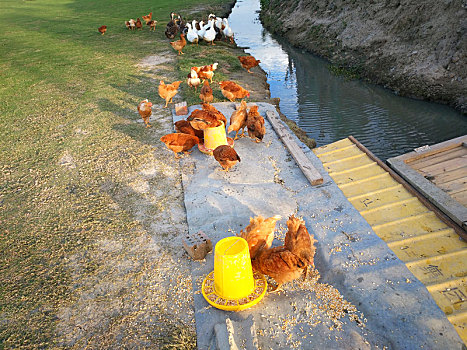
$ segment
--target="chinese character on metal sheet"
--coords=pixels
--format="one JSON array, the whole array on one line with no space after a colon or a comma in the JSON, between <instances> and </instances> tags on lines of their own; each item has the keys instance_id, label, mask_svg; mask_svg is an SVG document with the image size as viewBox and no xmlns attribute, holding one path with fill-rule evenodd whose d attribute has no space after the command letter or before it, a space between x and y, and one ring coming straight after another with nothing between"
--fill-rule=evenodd
<instances>
[{"instance_id":1,"label":"chinese character on metal sheet","mask_svg":"<svg viewBox=\"0 0 467 350\"><path fill-rule=\"evenodd\" d=\"M438 277L443 276L443 274L437 265L431 265L431 264L421 269L425 271L425 274L428 274L432 276L433 277Z\"/></svg>"},{"instance_id":2,"label":"chinese character on metal sheet","mask_svg":"<svg viewBox=\"0 0 467 350\"><path fill-rule=\"evenodd\" d=\"M450 302L451 304L460 303L461 303L467 300L467 296L463 293L463 291L456 287L452 288L447 288L441 292Z\"/></svg>"}]
</instances>

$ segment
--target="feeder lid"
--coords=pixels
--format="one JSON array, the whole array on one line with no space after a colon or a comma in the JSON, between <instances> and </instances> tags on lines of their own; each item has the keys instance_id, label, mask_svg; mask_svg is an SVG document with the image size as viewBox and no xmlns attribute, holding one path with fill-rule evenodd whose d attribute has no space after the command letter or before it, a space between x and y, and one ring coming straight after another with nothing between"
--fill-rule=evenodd
<instances>
[{"instance_id":1,"label":"feeder lid","mask_svg":"<svg viewBox=\"0 0 467 350\"><path fill-rule=\"evenodd\" d=\"M205 147L204 143L199 143L198 146L199 150L203 153L210 155L212 155L212 154L214 150L209 148ZM234 143L233 139L229 137L227 137L228 146L233 147Z\"/></svg>"},{"instance_id":2,"label":"feeder lid","mask_svg":"<svg viewBox=\"0 0 467 350\"><path fill-rule=\"evenodd\" d=\"M257 272L254 272L253 275L255 286L251 294L245 297L238 299L230 299L219 296L216 292L214 286L214 271L213 271L207 275L202 284L202 293L207 302L216 308L228 311L237 311L244 310L255 305L265 296L267 289L267 282L264 276Z\"/></svg>"}]
</instances>

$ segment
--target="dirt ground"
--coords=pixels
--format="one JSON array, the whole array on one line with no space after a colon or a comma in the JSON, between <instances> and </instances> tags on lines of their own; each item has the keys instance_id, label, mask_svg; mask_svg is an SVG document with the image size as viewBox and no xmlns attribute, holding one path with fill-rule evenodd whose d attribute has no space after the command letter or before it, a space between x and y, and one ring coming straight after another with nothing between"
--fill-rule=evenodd
<instances>
[{"instance_id":1,"label":"dirt ground","mask_svg":"<svg viewBox=\"0 0 467 350\"><path fill-rule=\"evenodd\" d=\"M107 239L96 242L92 250L70 258L68 263L74 278L73 290L77 296L74 301L60 311L58 331L60 338L59 345L68 348L194 348L196 344L194 319L192 303L192 288L188 257L182 246L181 238L188 230L186 220L179 166L178 162L159 140L161 136L172 131L172 119L170 110L162 108L164 104L160 101L154 101L152 121L153 127L145 130L142 120L133 117L130 122L139 124L142 131L151 134L153 153L131 176L125 179L125 186L116 188L110 181L101 188L113 197L115 209L130 212L133 219L140 223L128 237L117 237L113 240ZM173 73L170 65L176 57L171 51L155 56L148 57L139 64L139 68L156 84L160 79L171 80ZM98 266L98 272L87 278L81 273L85 259Z\"/></svg>"}]
</instances>

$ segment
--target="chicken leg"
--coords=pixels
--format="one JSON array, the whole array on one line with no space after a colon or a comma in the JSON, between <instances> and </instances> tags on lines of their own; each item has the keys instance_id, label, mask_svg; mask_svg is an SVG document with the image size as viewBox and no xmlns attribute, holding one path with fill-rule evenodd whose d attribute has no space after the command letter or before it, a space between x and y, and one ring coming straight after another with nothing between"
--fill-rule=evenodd
<instances>
[{"instance_id":1,"label":"chicken leg","mask_svg":"<svg viewBox=\"0 0 467 350\"><path fill-rule=\"evenodd\" d=\"M275 288L270 291L269 293L273 293L277 292L281 290L282 283L278 283Z\"/></svg>"}]
</instances>

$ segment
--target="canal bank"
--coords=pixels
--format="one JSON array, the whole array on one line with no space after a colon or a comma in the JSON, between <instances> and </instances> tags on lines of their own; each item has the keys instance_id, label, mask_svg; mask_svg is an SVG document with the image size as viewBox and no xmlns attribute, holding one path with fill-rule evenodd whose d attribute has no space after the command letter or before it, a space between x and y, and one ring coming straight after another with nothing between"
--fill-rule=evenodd
<instances>
[{"instance_id":1,"label":"canal bank","mask_svg":"<svg viewBox=\"0 0 467 350\"><path fill-rule=\"evenodd\" d=\"M328 62L288 43L285 39L269 33L261 24L258 13L260 6L259 0L236 2L228 21L236 31L235 40L239 46L247 47L245 51L261 60L261 67L267 74L267 79L272 98L280 98L280 109L287 117L295 122L312 138L316 140L318 146L328 144L344 138L352 134L382 160L399 155L426 144L435 144L467 133L467 118L457 111L447 106L398 96L388 89L359 80L349 80L344 76L336 76L330 71Z\"/></svg>"},{"instance_id":2,"label":"canal bank","mask_svg":"<svg viewBox=\"0 0 467 350\"><path fill-rule=\"evenodd\" d=\"M324 57L337 66L347 68L362 77L371 81L388 87L402 95L416 97L448 104L466 113L466 103L465 38L466 32L465 25L466 7L461 1L439 2L430 0L420 4L409 1L374 1L363 6L359 2L292 0L283 1L271 0L262 0L261 19L267 29L287 38L292 44Z\"/></svg>"}]
</instances>

